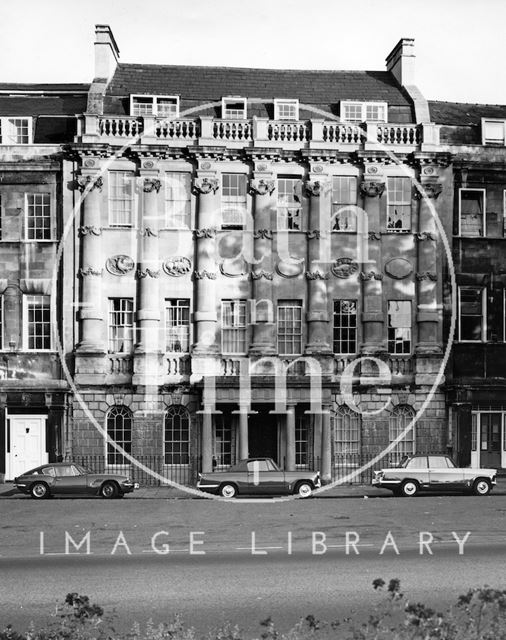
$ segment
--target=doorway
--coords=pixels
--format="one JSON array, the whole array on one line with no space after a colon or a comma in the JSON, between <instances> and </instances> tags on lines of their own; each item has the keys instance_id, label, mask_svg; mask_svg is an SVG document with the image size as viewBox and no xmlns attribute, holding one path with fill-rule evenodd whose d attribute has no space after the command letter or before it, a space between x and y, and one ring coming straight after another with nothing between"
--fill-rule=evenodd
<instances>
[{"instance_id":1,"label":"doorway","mask_svg":"<svg viewBox=\"0 0 506 640\"><path fill-rule=\"evenodd\" d=\"M261 406L263 407L254 407L258 413L249 415L248 428L248 444L250 457L269 457L279 464L278 455L278 415L269 413L269 407Z\"/></svg>"},{"instance_id":2,"label":"doorway","mask_svg":"<svg viewBox=\"0 0 506 640\"><path fill-rule=\"evenodd\" d=\"M48 462L48 455L46 451L46 415L8 415L8 451L6 455L6 479L10 480L33 468Z\"/></svg>"}]
</instances>

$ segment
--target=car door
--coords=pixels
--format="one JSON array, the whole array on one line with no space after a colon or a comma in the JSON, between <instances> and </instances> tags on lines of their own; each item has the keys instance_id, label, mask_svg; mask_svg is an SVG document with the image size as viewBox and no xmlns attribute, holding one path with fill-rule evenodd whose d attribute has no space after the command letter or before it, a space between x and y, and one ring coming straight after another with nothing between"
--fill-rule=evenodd
<instances>
[{"instance_id":1,"label":"car door","mask_svg":"<svg viewBox=\"0 0 506 640\"><path fill-rule=\"evenodd\" d=\"M76 467L71 464L66 465L55 466L56 475L54 492L62 494L82 494L86 492L86 477L80 474Z\"/></svg>"},{"instance_id":2,"label":"car door","mask_svg":"<svg viewBox=\"0 0 506 640\"><path fill-rule=\"evenodd\" d=\"M459 489L463 487L464 483L464 475L462 470L454 467L453 462L446 456L428 455L429 465L429 479L431 488L444 490L447 489Z\"/></svg>"},{"instance_id":3,"label":"car door","mask_svg":"<svg viewBox=\"0 0 506 640\"><path fill-rule=\"evenodd\" d=\"M284 492L284 472L276 468L265 459L253 460L248 462L248 492L252 494L261 494L269 495L278 494Z\"/></svg>"},{"instance_id":4,"label":"car door","mask_svg":"<svg viewBox=\"0 0 506 640\"><path fill-rule=\"evenodd\" d=\"M408 461L402 473L402 477L417 480L421 487L426 487L429 485L429 473L427 457L422 455L416 455Z\"/></svg>"}]
</instances>

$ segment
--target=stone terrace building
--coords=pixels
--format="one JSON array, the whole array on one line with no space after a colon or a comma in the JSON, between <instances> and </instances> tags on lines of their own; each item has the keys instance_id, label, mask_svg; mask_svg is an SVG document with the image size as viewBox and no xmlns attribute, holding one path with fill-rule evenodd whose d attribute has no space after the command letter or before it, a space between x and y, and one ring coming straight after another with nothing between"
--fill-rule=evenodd
<instances>
[{"instance_id":1,"label":"stone terrace building","mask_svg":"<svg viewBox=\"0 0 506 640\"><path fill-rule=\"evenodd\" d=\"M338 472L353 470L394 442L417 413L428 403L416 426L397 446L397 451L440 450L447 444L447 424L441 378L435 380L443 359L442 295L444 255L440 237L443 226L450 234L454 179L447 154L439 145L439 127L431 121L429 106L414 84L413 40L401 40L388 57L386 71L292 71L123 64L110 28L99 24L96 31L96 69L87 104L71 153L82 196L73 191L81 216L74 226L75 299L66 307L69 341L75 344L73 369L80 394L73 407L72 455L98 457L111 469L129 463L130 454L169 478L192 482L198 469L222 468L245 456L271 456L283 467L319 466L326 481ZM345 369L350 373L357 411L348 406L341 383ZM390 370L387 379L378 367L378 359ZM435 207L443 223L438 227L431 212Z\"/></svg>"},{"instance_id":2,"label":"stone terrace building","mask_svg":"<svg viewBox=\"0 0 506 640\"><path fill-rule=\"evenodd\" d=\"M11 479L16 475L48 460L54 461L65 454L65 435L68 427L67 414L70 405L57 351L55 328L62 329L62 301L67 298L69 309L72 304L73 290L62 287L62 278L54 290L51 284L58 244L63 228L66 212L72 208L67 206L68 183L72 178L62 152L62 144L71 142L76 134L76 115L85 109L88 85L40 85L0 84L0 479ZM60 276L68 266L63 260L57 265ZM64 345L71 352L73 345Z\"/></svg>"},{"instance_id":3,"label":"stone terrace building","mask_svg":"<svg viewBox=\"0 0 506 640\"><path fill-rule=\"evenodd\" d=\"M506 221L506 106L462 104L442 102L430 102L431 116L441 125L441 144L452 153L454 193L453 224L453 260L457 278L455 339L448 375L447 397L450 413L450 443L460 463L465 465L506 468L506 371L504 365L506 354L506 258L505 247Z\"/></svg>"}]
</instances>

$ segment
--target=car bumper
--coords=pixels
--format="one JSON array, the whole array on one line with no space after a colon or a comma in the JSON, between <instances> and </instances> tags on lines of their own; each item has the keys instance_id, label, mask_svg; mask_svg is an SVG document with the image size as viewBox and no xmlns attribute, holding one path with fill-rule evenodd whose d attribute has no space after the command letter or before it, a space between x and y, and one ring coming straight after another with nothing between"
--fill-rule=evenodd
<instances>
[{"instance_id":1,"label":"car bumper","mask_svg":"<svg viewBox=\"0 0 506 640\"><path fill-rule=\"evenodd\" d=\"M198 490L208 493L216 495L218 494L218 490L220 485L217 483L203 482L199 481L196 486Z\"/></svg>"},{"instance_id":2,"label":"car bumper","mask_svg":"<svg viewBox=\"0 0 506 640\"><path fill-rule=\"evenodd\" d=\"M139 483L135 482L136 483L123 483L121 486L121 491L124 493L130 493L134 491L135 489L139 489Z\"/></svg>"},{"instance_id":3,"label":"car bumper","mask_svg":"<svg viewBox=\"0 0 506 640\"><path fill-rule=\"evenodd\" d=\"M382 488L391 489L400 486L401 482L400 480L395 479L391 480L385 479L378 479L374 478L372 481L372 485L378 488Z\"/></svg>"}]
</instances>

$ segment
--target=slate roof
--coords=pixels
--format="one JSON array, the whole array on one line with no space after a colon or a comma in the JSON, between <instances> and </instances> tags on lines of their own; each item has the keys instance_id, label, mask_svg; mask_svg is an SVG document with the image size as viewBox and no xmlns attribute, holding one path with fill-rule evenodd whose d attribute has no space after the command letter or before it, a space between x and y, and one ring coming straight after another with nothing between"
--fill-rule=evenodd
<instances>
[{"instance_id":1,"label":"slate roof","mask_svg":"<svg viewBox=\"0 0 506 640\"><path fill-rule=\"evenodd\" d=\"M4 83L0 82L0 91L4 91L21 92L25 91L60 92L87 92L90 85L82 83L61 83L57 84L39 83Z\"/></svg>"},{"instance_id":2,"label":"slate roof","mask_svg":"<svg viewBox=\"0 0 506 640\"><path fill-rule=\"evenodd\" d=\"M270 101L274 98L298 98L300 102L328 111L336 112L336 106L341 100L384 101L398 110L406 112L404 117L411 121L411 101L390 72L383 71L284 70L225 67L148 65L142 64L119 64L107 91L104 107L104 113L128 113L128 98L130 94L181 95L181 110L203 103L219 101L224 96L238 96L252 99L257 98ZM255 113L253 109L248 111L249 115ZM257 115L269 115L261 113L257 111Z\"/></svg>"},{"instance_id":3,"label":"slate roof","mask_svg":"<svg viewBox=\"0 0 506 640\"><path fill-rule=\"evenodd\" d=\"M429 105L431 120L437 124L461 126L466 126L481 125L481 118L493 118L506 119L506 105L496 105L465 103L446 102L438 101L429 101Z\"/></svg>"},{"instance_id":4,"label":"slate roof","mask_svg":"<svg viewBox=\"0 0 506 640\"><path fill-rule=\"evenodd\" d=\"M53 115L57 116L66 115L72 116L86 111L88 84L34 84L0 83L0 116L43 116Z\"/></svg>"}]
</instances>

